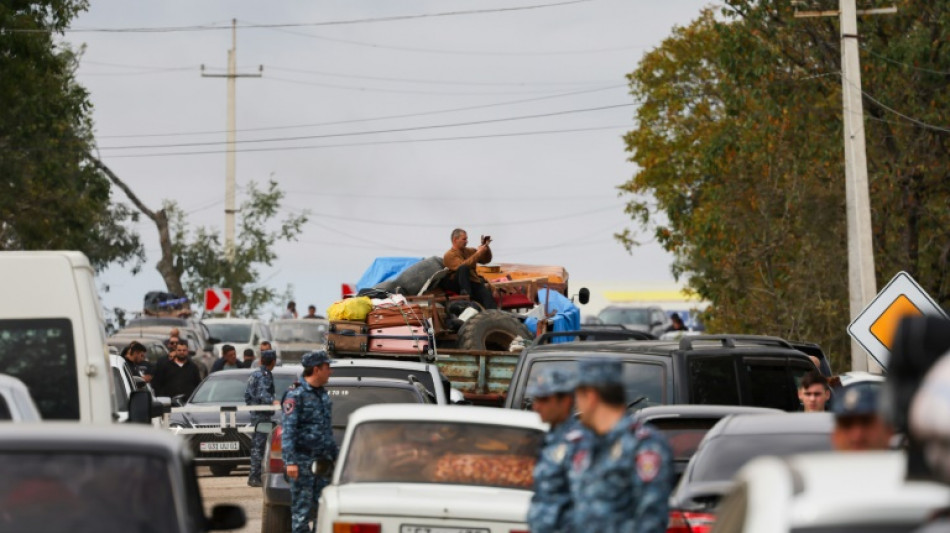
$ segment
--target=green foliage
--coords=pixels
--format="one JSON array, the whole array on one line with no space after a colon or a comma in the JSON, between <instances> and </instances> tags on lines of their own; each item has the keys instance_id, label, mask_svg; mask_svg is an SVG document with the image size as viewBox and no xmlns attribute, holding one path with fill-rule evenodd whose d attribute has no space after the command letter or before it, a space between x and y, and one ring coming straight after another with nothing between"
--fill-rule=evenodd
<instances>
[{"instance_id":1,"label":"green foliage","mask_svg":"<svg viewBox=\"0 0 950 533\"><path fill-rule=\"evenodd\" d=\"M775 335L818 342L831 351L836 368L845 368L850 345L845 330L848 320L847 253L839 38L836 19L794 19L794 8L788 0L729 0L720 12L706 11L688 27L676 29L661 46L647 54L629 77L631 94L641 102L635 128L624 137L638 172L619 189L631 197L625 211L674 255L674 275L685 277L691 290L712 303L707 319L711 330ZM867 98L865 104L877 276L880 285L900 270L910 271L942 304L950 303L950 223L947 153L949 134L906 121ZM918 70L950 71L950 52L946 49L950 4L908 1L900 3L900 15L861 18L863 86L868 95L924 122L949 126L946 85L947 76ZM635 233L628 230L617 237L632 250ZM655 207L642 200L655 197Z\"/></svg>"},{"instance_id":2,"label":"green foliage","mask_svg":"<svg viewBox=\"0 0 950 533\"><path fill-rule=\"evenodd\" d=\"M270 181L266 189L261 190L252 182L247 186L248 196L238 210L239 218L233 260L229 261L218 230L198 226L193 232L188 229L182 213L172 204L165 204L172 223L172 249L185 291L192 302L203 302L205 289L215 287L232 288L232 311L238 316L254 316L265 306L286 298L286 293L281 293L260 281L260 267L273 265L276 255L273 251L274 244L280 241L296 241L308 219L306 213L292 214L279 221L279 229L271 229L271 221L278 216L284 194L274 181Z\"/></svg>"},{"instance_id":3,"label":"green foliage","mask_svg":"<svg viewBox=\"0 0 950 533\"><path fill-rule=\"evenodd\" d=\"M0 195L0 250L39 249L76 249L84 252L98 270L113 262L130 263L136 271L145 257L138 237L126 229L125 224L137 217L129 208L111 203L109 181L85 158L93 146L91 107L86 90L75 81L77 54L63 44L54 42L53 35L66 27L75 15L86 8L86 1L49 0L38 2L13 1L0 3L0 103L0 171L2 191Z\"/></svg>"}]
</instances>

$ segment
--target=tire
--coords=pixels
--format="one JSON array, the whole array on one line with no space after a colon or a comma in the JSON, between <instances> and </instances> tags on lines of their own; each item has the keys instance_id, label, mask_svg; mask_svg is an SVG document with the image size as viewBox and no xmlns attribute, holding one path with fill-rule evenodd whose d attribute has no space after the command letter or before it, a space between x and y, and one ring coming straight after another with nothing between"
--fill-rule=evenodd
<instances>
[{"instance_id":1,"label":"tire","mask_svg":"<svg viewBox=\"0 0 950 533\"><path fill-rule=\"evenodd\" d=\"M291 531L291 515L289 507L280 506L264 503L262 507L262 522L261 533L286 533Z\"/></svg>"},{"instance_id":2,"label":"tire","mask_svg":"<svg viewBox=\"0 0 950 533\"><path fill-rule=\"evenodd\" d=\"M229 465L211 465L210 468L212 475L219 477L229 476L232 470L233 470L233 466Z\"/></svg>"},{"instance_id":3,"label":"tire","mask_svg":"<svg viewBox=\"0 0 950 533\"><path fill-rule=\"evenodd\" d=\"M479 313L468 319L457 335L459 348L466 350L485 350L508 351L510 344L519 335L527 341L533 337L529 330L514 314L499 310L488 310Z\"/></svg>"}]
</instances>

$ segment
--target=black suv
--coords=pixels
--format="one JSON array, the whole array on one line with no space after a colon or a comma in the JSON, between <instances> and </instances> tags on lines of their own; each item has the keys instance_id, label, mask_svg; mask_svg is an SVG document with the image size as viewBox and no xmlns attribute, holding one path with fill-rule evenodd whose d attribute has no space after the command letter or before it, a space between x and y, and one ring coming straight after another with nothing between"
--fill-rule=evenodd
<instances>
[{"instance_id":1,"label":"black suv","mask_svg":"<svg viewBox=\"0 0 950 533\"><path fill-rule=\"evenodd\" d=\"M797 384L802 375L816 368L808 356L783 339L775 337L732 335L687 336L677 341L644 341L627 339L586 341L543 345L544 336L523 352L513 373L505 408L526 409L529 405L525 392L526 384L543 369L551 367L572 368L580 359L590 357L616 358L623 362L625 383L631 406L636 408L668 404L698 404L741 405L776 408L788 411L799 410L800 405L797 395ZM606 332L597 332L600 337Z\"/></svg>"}]
</instances>

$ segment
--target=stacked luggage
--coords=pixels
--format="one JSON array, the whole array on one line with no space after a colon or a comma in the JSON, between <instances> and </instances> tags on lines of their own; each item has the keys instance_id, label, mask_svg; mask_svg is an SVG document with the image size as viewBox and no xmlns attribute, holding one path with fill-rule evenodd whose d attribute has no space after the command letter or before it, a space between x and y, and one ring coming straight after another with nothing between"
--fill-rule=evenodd
<instances>
[{"instance_id":1,"label":"stacked luggage","mask_svg":"<svg viewBox=\"0 0 950 533\"><path fill-rule=\"evenodd\" d=\"M332 356L366 356L376 353L413 355L427 358L434 354L435 347L431 329L431 313L429 307L397 300L383 300L376 304L372 304L364 318L360 319L361 312L349 313L342 319L335 319L331 316L327 340L328 353Z\"/></svg>"}]
</instances>

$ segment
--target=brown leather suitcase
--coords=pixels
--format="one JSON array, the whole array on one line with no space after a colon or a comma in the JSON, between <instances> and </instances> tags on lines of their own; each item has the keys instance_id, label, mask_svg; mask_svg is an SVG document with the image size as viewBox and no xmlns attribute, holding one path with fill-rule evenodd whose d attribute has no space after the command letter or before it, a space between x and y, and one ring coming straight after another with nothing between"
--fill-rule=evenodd
<instances>
[{"instance_id":1,"label":"brown leather suitcase","mask_svg":"<svg viewBox=\"0 0 950 533\"><path fill-rule=\"evenodd\" d=\"M430 311L428 307L423 307L419 305L383 305L373 309L367 317L367 323L371 329L401 326L424 326L429 316Z\"/></svg>"},{"instance_id":2,"label":"brown leather suitcase","mask_svg":"<svg viewBox=\"0 0 950 533\"><path fill-rule=\"evenodd\" d=\"M356 321L331 321L329 327L327 337L327 350L329 355L342 355L351 354L364 355L368 352L369 346L369 327L366 322Z\"/></svg>"}]
</instances>

